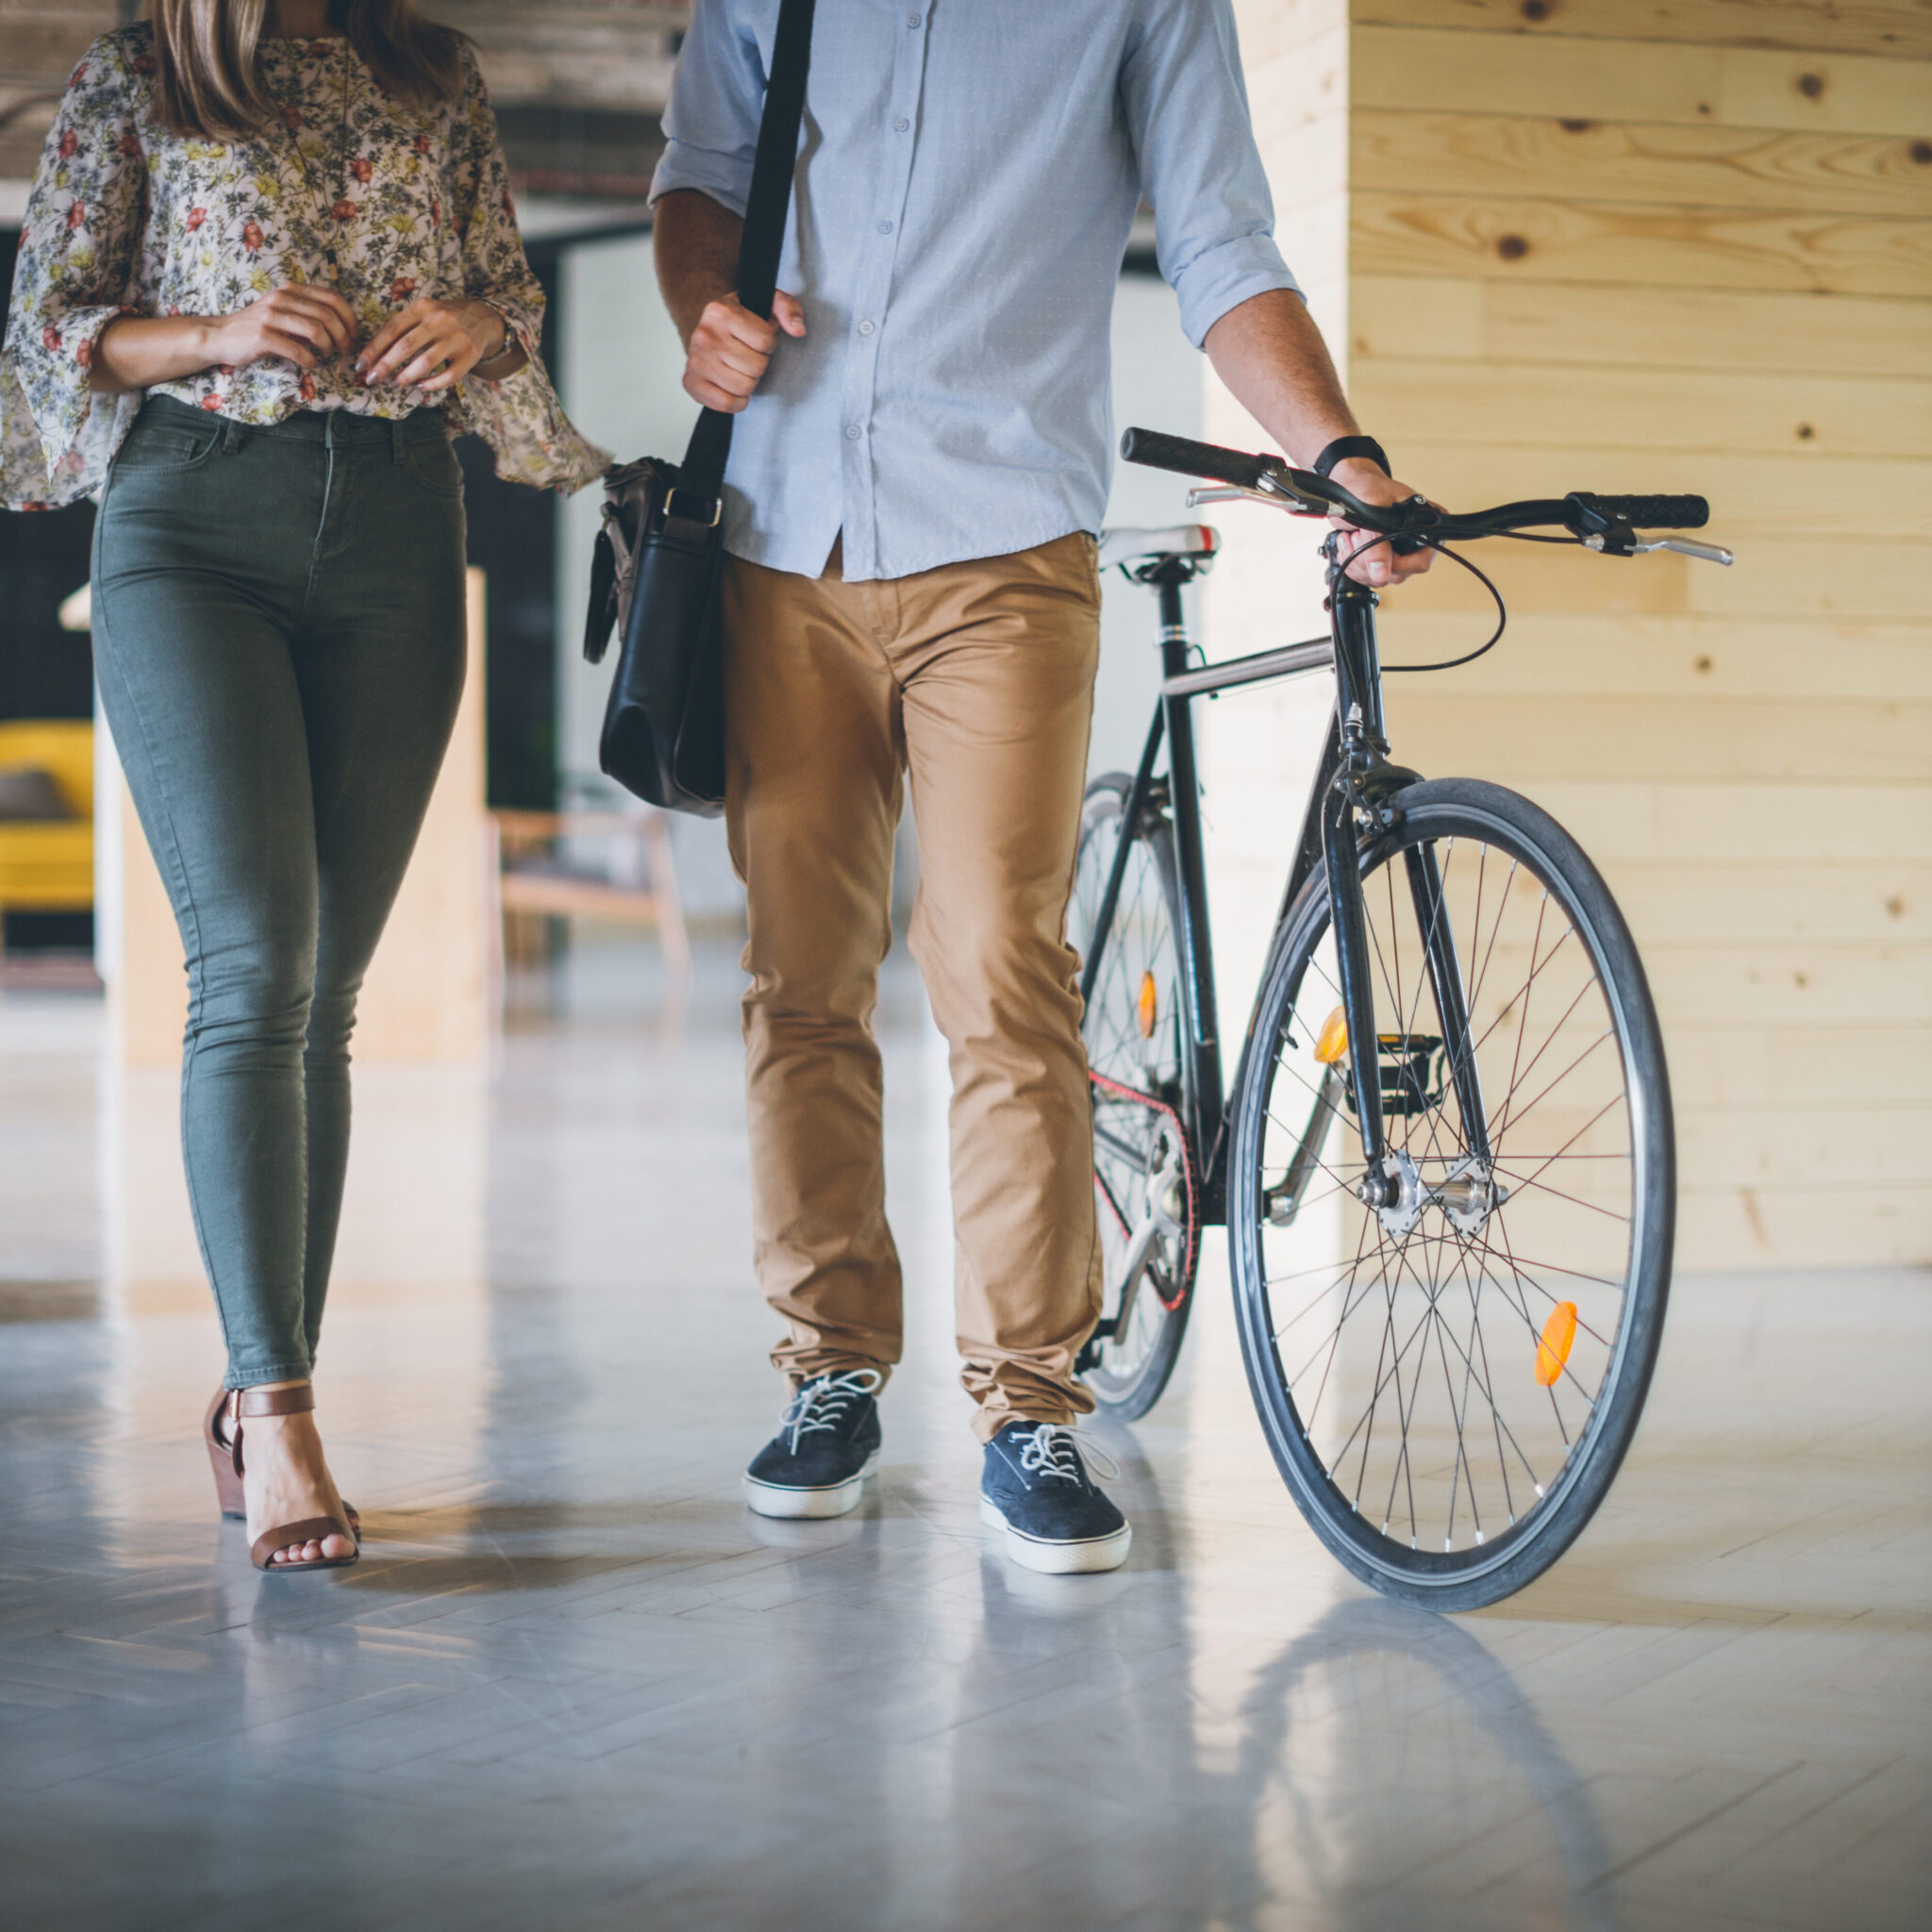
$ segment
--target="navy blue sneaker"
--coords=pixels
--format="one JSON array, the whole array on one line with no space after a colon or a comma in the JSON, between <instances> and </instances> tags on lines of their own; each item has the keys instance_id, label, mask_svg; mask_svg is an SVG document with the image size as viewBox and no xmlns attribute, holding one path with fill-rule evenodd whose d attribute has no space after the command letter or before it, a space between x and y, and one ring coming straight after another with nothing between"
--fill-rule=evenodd
<instances>
[{"instance_id":1,"label":"navy blue sneaker","mask_svg":"<svg viewBox=\"0 0 1932 1932\"><path fill-rule=\"evenodd\" d=\"M1121 1511L1092 1483L1072 1428L1047 1423L1017 1422L1005 1425L986 1446L981 1495L981 1521L1003 1529L1008 1556L1024 1567L1047 1574L1104 1572L1118 1568L1128 1556L1132 1533ZM1090 1448L1086 1450L1114 1477L1121 1472L1108 1458Z\"/></svg>"},{"instance_id":2,"label":"navy blue sneaker","mask_svg":"<svg viewBox=\"0 0 1932 1932\"><path fill-rule=\"evenodd\" d=\"M801 1385L783 1411L781 1432L754 1457L743 1477L746 1504L759 1515L783 1518L827 1518L846 1514L861 1501L864 1479L876 1471L882 1439L875 1395L884 1379L879 1371L869 1369L817 1375Z\"/></svg>"}]
</instances>

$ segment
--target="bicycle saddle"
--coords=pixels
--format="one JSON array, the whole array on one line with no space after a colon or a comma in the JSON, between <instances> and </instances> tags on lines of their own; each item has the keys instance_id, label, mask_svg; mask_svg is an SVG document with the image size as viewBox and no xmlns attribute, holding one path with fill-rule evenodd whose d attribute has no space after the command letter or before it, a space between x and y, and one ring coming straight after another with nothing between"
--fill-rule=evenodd
<instances>
[{"instance_id":1,"label":"bicycle saddle","mask_svg":"<svg viewBox=\"0 0 1932 1932\"><path fill-rule=\"evenodd\" d=\"M1158 562L1173 558L1203 560L1214 558L1222 544L1217 530L1205 525L1191 524L1158 528L1116 528L1104 530L1099 537L1098 558L1099 568Z\"/></svg>"}]
</instances>

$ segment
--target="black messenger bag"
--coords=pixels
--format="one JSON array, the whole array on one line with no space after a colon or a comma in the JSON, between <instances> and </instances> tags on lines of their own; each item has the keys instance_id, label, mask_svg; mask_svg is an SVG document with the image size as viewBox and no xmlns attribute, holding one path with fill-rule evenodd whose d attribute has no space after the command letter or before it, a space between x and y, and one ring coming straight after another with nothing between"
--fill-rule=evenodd
<instances>
[{"instance_id":1,"label":"black messenger bag","mask_svg":"<svg viewBox=\"0 0 1932 1932\"><path fill-rule=\"evenodd\" d=\"M724 704L720 600L723 479L731 443L732 415L702 410L681 464L647 458L606 471L603 522L595 545L584 651L591 663L602 661L614 622L622 643L600 739L601 770L638 796L662 808L716 817L724 803ZM815 0L782 0L741 240L737 293L744 308L770 319L795 166Z\"/></svg>"}]
</instances>

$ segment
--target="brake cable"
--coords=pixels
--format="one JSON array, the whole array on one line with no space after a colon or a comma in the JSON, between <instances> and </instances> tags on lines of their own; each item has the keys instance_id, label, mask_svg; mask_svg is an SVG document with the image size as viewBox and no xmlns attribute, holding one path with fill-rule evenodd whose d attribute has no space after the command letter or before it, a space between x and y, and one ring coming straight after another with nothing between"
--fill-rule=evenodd
<instances>
[{"instance_id":1,"label":"brake cable","mask_svg":"<svg viewBox=\"0 0 1932 1932\"><path fill-rule=\"evenodd\" d=\"M1486 573L1439 540L1422 537L1410 539L1458 564L1477 579L1493 598L1497 612L1496 627L1483 645L1457 658L1417 665L1381 664L1383 674L1418 674L1438 672L1465 665L1487 654L1501 641L1507 625L1507 609L1501 592ZM1382 543L1394 544L1394 536L1382 534L1353 551L1347 560L1350 564Z\"/></svg>"}]
</instances>

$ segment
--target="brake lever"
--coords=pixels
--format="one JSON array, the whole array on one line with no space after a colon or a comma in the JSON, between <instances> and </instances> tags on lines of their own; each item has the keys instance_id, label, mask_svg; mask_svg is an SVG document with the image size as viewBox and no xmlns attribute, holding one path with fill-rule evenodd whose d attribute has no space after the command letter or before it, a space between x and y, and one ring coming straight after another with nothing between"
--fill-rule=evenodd
<instances>
[{"instance_id":1,"label":"brake lever","mask_svg":"<svg viewBox=\"0 0 1932 1932\"><path fill-rule=\"evenodd\" d=\"M1187 507L1191 508L1207 505L1246 500L1258 501L1280 507L1277 499L1257 490L1233 485L1191 487L1186 499Z\"/></svg>"},{"instance_id":2,"label":"brake lever","mask_svg":"<svg viewBox=\"0 0 1932 1932\"><path fill-rule=\"evenodd\" d=\"M1216 485L1190 489L1186 504L1191 508L1206 505L1240 501L1253 501L1294 515L1325 517L1332 513L1327 506L1309 502L1286 491L1233 485Z\"/></svg>"},{"instance_id":3,"label":"brake lever","mask_svg":"<svg viewBox=\"0 0 1932 1932\"><path fill-rule=\"evenodd\" d=\"M1418 512L1435 509L1421 495L1401 506L1369 506L1340 487L1306 472L1265 473L1262 486L1214 485L1191 489L1187 500L1188 508L1243 500L1261 503L1294 515L1314 518L1339 518L1358 529L1374 532L1375 519L1397 508L1408 512L1408 529L1382 533L1402 555L1428 547L1427 525L1441 520L1439 513L1424 516Z\"/></svg>"},{"instance_id":4,"label":"brake lever","mask_svg":"<svg viewBox=\"0 0 1932 1932\"><path fill-rule=\"evenodd\" d=\"M1635 547L1638 552L1646 553L1660 550L1669 551L1725 566L1731 566L1735 560L1734 553L1726 547L1707 544L1677 537L1668 537L1657 541L1638 542Z\"/></svg>"}]
</instances>

